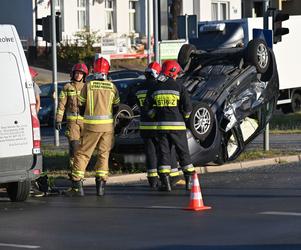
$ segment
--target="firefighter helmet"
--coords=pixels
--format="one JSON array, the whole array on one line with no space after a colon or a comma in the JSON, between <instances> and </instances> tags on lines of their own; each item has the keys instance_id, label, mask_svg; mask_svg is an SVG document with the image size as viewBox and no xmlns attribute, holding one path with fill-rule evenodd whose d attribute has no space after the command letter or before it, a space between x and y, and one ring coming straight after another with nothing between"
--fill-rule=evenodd
<instances>
[{"instance_id":1,"label":"firefighter helmet","mask_svg":"<svg viewBox=\"0 0 301 250\"><path fill-rule=\"evenodd\" d=\"M31 67L29 67L29 69L32 79L36 77L38 74L38 72Z\"/></svg>"},{"instance_id":2,"label":"firefighter helmet","mask_svg":"<svg viewBox=\"0 0 301 250\"><path fill-rule=\"evenodd\" d=\"M161 71L161 66L158 62L154 61L155 62L151 62L147 67L145 70L146 75L150 75L155 78L157 78Z\"/></svg>"},{"instance_id":3,"label":"firefighter helmet","mask_svg":"<svg viewBox=\"0 0 301 250\"><path fill-rule=\"evenodd\" d=\"M73 78L73 76L75 71L79 71L81 72L86 76L84 76L85 78L88 74L89 73L88 70L87 66L83 63L79 63L75 64L72 68L72 72L71 73Z\"/></svg>"},{"instance_id":4,"label":"firefighter helmet","mask_svg":"<svg viewBox=\"0 0 301 250\"><path fill-rule=\"evenodd\" d=\"M166 76L170 77L174 77L178 75L181 70L181 68L179 64L178 64L176 60L168 60L164 62L162 66L162 71L160 72Z\"/></svg>"},{"instance_id":5,"label":"firefighter helmet","mask_svg":"<svg viewBox=\"0 0 301 250\"><path fill-rule=\"evenodd\" d=\"M110 65L108 61L105 58L101 57L97 59L94 62L94 74L101 74L108 75L110 69Z\"/></svg>"}]
</instances>

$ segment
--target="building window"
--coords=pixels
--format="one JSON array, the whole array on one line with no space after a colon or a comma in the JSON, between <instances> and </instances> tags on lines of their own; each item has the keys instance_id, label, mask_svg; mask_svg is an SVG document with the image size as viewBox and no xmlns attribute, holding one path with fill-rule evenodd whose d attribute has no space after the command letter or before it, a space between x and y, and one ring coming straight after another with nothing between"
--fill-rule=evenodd
<instances>
[{"instance_id":1,"label":"building window","mask_svg":"<svg viewBox=\"0 0 301 250\"><path fill-rule=\"evenodd\" d=\"M106 31L113 32L114 30L114 6L115 8L114 0L105 0L105 23Z\"/></svg>"},{"instance_id":2,"label":"building window","mask_svg":"<svg viewBox=\"0 0 301 250\"><path fill-rule=\"evenodd\" d=\"M86 28L87 24L86 19L86 0L77 0L77 17L78 29L82 30Z\"/></svg>"},{"instance_id":3,"label":"building window","mask_svg":"<svg viewBox=\"0 0 301 250\"><path fill-rule=\"evenodd\" d=\"M136 15L137 1L133 0L130 0L129 3L129 32L136 33L134 32L138 29L136 27L137 19Z\"/></svg>"},{"instance_id":4,"label":"building window","mask_svg":"<svg viewBox=\"0 0 301 250\"><path fill-rule=\"evenodd\" d=\"M211 10L212 20L224 20L229 19L229 2L221 1L222 2L217 1L219 2L214 1L216 2L212 2L211 6Z\"/></svg>"}]
</instances>

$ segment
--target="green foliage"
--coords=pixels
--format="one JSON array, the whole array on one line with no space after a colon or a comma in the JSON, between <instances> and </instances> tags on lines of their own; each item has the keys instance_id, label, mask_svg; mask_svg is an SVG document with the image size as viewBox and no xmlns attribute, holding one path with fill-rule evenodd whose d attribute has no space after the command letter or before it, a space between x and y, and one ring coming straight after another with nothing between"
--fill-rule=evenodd
<instances>
[{"instance_id":1,"label":"green foliage","mask_svg":"<svg viewBox=\"0 0 301 250\"><path fill-rule=\"evenodd\" d=\"M61 62L67 64L72 65L78 62L83 62L88 64L93 61L95 53L100 53L100 47L95 47L95 45L99 44L101 37L97 35L97 32L80 31L75 34L75 39L71 41L70 40L66 40L60 43L58 50L58 58Z\"/></svg>"},{"instance_id":2,"label":"green foliage","mask_svg":"<svg viewBox=\"0 0 301 250\"><path fill-rule=\"evenodd\" d=\"M299 133L301 129L301 113L294 113L288 114L276 113L278 114L274 114L271 120L270 124L270 128L271 132L274 131L276 132L274 133L281 133L282 131L286 133Z\"/></svg>"}]
</instances>

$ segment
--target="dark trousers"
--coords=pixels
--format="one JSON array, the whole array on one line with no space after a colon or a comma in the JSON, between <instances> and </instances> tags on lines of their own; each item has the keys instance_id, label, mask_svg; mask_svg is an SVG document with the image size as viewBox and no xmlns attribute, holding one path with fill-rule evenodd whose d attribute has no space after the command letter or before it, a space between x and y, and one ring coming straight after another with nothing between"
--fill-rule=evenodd
<instances>
[{"instance_id":1,"label":"dark trousers","mask_svg":"<svg viewBox=\"0 0 301 250\"><path fill-rule=\"evenodd\" d=\"M172 162L171 158L172 158L170 153L172 148L174 147L178 157L179 163L184 173L185 172L193 172L194 170L189 152L188 143L186 135L186 131L176 131L174 132L158 133L158 139L159 151L158 158L159 168L159 172L167 172L168 166L171 166Z\"/></svg>"},{"instance_id":2,"label":"dark trousers","mask_svg":"<svg viewBox=\"0 0 301 250\"><path fill-rule=\"evenodd\" d=\"M147 172L149 177L156 176L157 176L159 163L158 159L159 149L159 142L158 137L155 136L151 137L143 137L144 145L145 149L146 161ZM171 151L169 152L170 158L170 162L171 168L174 173L178 172L178 165L175 148L171 148Z\"/></svg>"}]
</instances>

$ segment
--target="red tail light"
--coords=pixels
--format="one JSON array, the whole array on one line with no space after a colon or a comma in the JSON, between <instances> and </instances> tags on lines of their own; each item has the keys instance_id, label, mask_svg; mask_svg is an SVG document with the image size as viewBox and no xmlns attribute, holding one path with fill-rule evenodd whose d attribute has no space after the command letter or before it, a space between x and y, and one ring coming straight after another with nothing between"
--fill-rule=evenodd
<instances>
[{"instance_id":1,"label":"red tail light","mask_svg":"<svg viewBox=\"0 0 301 250\"><path fill-rule=\"evenodd\" d=\"M33 139L33 153L35 154L39 154L41 151L40 147L41 145L40 126L40 125L36 110L36 108L35 104L31 104L31 115L32 121Z\"/></svg>"}]
</instances>

